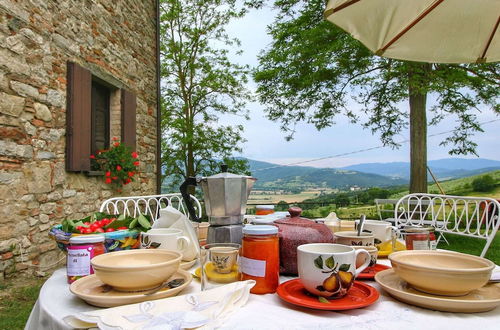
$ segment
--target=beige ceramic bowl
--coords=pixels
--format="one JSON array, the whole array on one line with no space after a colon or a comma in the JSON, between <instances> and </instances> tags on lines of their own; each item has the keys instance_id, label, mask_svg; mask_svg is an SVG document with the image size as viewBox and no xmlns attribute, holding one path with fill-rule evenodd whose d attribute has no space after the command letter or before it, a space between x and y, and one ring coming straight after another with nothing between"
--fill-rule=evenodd
<instances>
[{"instance_id":1,"label":"beige ceramic bowl","mask_svg":"<svg viewBox=\"0 0 500 330\"><path fill-rule=\"evenodd\" d=\"M95 273L100 280L105 283L120 291L134 291L145 290L157 287L174 274L179 268L182 257L181 253L173 251L158 249L139 249L137 250L130 250L113 252L100 255L93 258L91 263Z\"/></svg>"},{"instance_id":2,"label":"beige ceramic bowl","mask_svg":"<svg viewBox=\"0 0 500 330\"><path fill-rule=\"evenodd\" d=\"M455 252L439 251L409 250L405 251L395 252L389 255L392 266L397 275L413 287L418 290L432 294L451 296L460 296L465 295L471 291L482 287L489 281L492 271L495 267L494 263L486 259L479 257Z\"/></svg>"}]
</instances>

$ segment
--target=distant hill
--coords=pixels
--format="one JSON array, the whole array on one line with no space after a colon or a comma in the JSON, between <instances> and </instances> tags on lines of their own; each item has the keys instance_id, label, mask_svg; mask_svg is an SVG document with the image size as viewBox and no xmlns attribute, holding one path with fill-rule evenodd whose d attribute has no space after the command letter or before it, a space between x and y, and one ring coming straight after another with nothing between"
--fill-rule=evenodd
<instances>
[{"instance_id":1,"label":"distant hill","mask_svg":"<svg viewBox=\"0 0 500 330\"><path fill-rule=\"evenodd\" d=\"M454 178L466 177L500 169L500 161L479 158L475 159L453 158L428 161L428 165L434 174L438 179L443 180ZM392 162L388 163L366 163L353 165L341 168L341 169L370 173L392 177L394 178L409 179L410 167L410 163L404 162Z\"/></svg>"},{"instance_id":2,"label":"distant hill","mask_svg":"<svg viewBox=\"0 0 500 330\"><path fill-rule=\"evenodd\" d=\"M364 187L385 186L389 186L407 184L407 179L391 178L377 174L365 173L350 170L327 168L318 168L302 166L281 166L274 164L260 161L248 160L252 175L258 179L254 189L291 189L320 188L318 187L345 189L354 186Z\"/></svg>"}]
</instances>

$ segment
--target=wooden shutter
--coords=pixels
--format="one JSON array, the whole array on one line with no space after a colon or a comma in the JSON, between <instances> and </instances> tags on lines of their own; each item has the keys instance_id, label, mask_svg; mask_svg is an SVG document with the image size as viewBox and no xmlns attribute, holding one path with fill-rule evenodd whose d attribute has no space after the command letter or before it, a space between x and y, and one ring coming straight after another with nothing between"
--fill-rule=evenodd
<instances>
[{"instance_id":1,"label":"wooden shutter","mask_svg":"<svg viewBox=\"0 0 500 330\"><path fill-rule=\"evenodd\" d=\"M136 98L135 94L129 91L122 89L121 92L121 139L124 144L132 148L132 150L136 150Z\"/></svg>"},{"instance_id":2,"label":"wooden shutter","mask_svg":"<svg viewBox=\"0 0 500 330\"><path fill-rule=\"evenodd\" d=\"M67 107L66 116L67 120L66 141L66 170L75 172L80 171L90 171L91 137L91 86L92 76L90 72L76 63L68 62L67 69Z\"/></svg>"}]
</instances>

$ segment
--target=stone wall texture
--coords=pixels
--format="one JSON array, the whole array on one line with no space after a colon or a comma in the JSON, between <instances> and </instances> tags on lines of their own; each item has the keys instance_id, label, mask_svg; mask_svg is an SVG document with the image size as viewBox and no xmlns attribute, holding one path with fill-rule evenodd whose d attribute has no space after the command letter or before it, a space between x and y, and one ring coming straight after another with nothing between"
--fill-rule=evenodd
<instances>
[{"instance_id":1,"label":"stone wall texture","mask_svg":"<svg viewBox=\"0 0 500 330\"><path fill-rule=\"evenodd\" d=\"M140 176L119 194L125 196L152 194L156 193L156 59L155 0L0 0L0 277L0 281L15 274L38 274L64 265L64 256L48 236L49 228L67 218L76 219L97 211L102 201L118 194L105 185L101 177L90 177L84 174L65 172L66 99L66 65L68 61L75 62L97 74L135 93L137 97L137 150L140 162Z\"/></svg>"}]
</instances>

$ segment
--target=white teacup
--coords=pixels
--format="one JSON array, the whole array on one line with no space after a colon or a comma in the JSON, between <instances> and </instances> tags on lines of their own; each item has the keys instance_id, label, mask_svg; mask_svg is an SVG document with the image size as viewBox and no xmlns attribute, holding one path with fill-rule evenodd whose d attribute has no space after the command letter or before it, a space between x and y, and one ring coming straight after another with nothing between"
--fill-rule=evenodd
<instances>
[{"instance_id":1,"label":"white teacup","mask_svg":"<svg viewBox=\"0 0 500 330\"><path fill-rule=\"evenodd\" d=\"M342 231L334 233L334 243L352 246L374 246L374 236L369 233L362 233L358 236L357 231Z\"/></svg>"},{"instance_id":2,"label":"white teacup","mask_svg":"<svg viewBox=\"0 0 500 330\"><path fill-rule=\"evenodd\" d=\"M235 247L225 246L215 246L210 249L210 259L214 266L215 271L219 273L226 274L230 273L232 270L234 265L236 264L239 251L239 249Z\"/></svg>"},{"instance_id":3,"label":"white teacup","mask_svg":"<svg viewBox=\"0 0 500 330\"><path fill-rule=\"evenodd\" d=\"M374 241L375 245L377 245L387 241L392 238L392 224L386 221L372 220L365 220L363 226L363 230L367 230L371 232L374 237ZM356 220L356 228L359 224L359 220Z\"/></svg>"},{"instance_id":4,"label":"white teacup","mask_svg":"<svg viewBox=\"0 0 500 330\"><path fill-rule=\"evenodd\" d=\"M304 286L306 290L315 295L322 296L328 298L340 298L346 295L353 283L355 278L370 264L370 255L365 249L356 250L349 246L327 243L313 243L298 246L297 251L298 274L301 282ZM355 266L358 255L365 255L364 263L358 267Z\"/></svg>"},{"instance_id":5,"label":"white teacup","mask_svg":"<svg viewBox=\"0 0 500 330\"><path fill-rule=\"evenodd\" d=\"M140 247L143 249L148 249L152 248L165 249L179 252L184 253L188 247L191 242L189 238L182 235L183 231L179 229L169 228L159 228L157 229L152 229L147 232L141 233L141 243Z\"/></svg>"}]
</instances>

